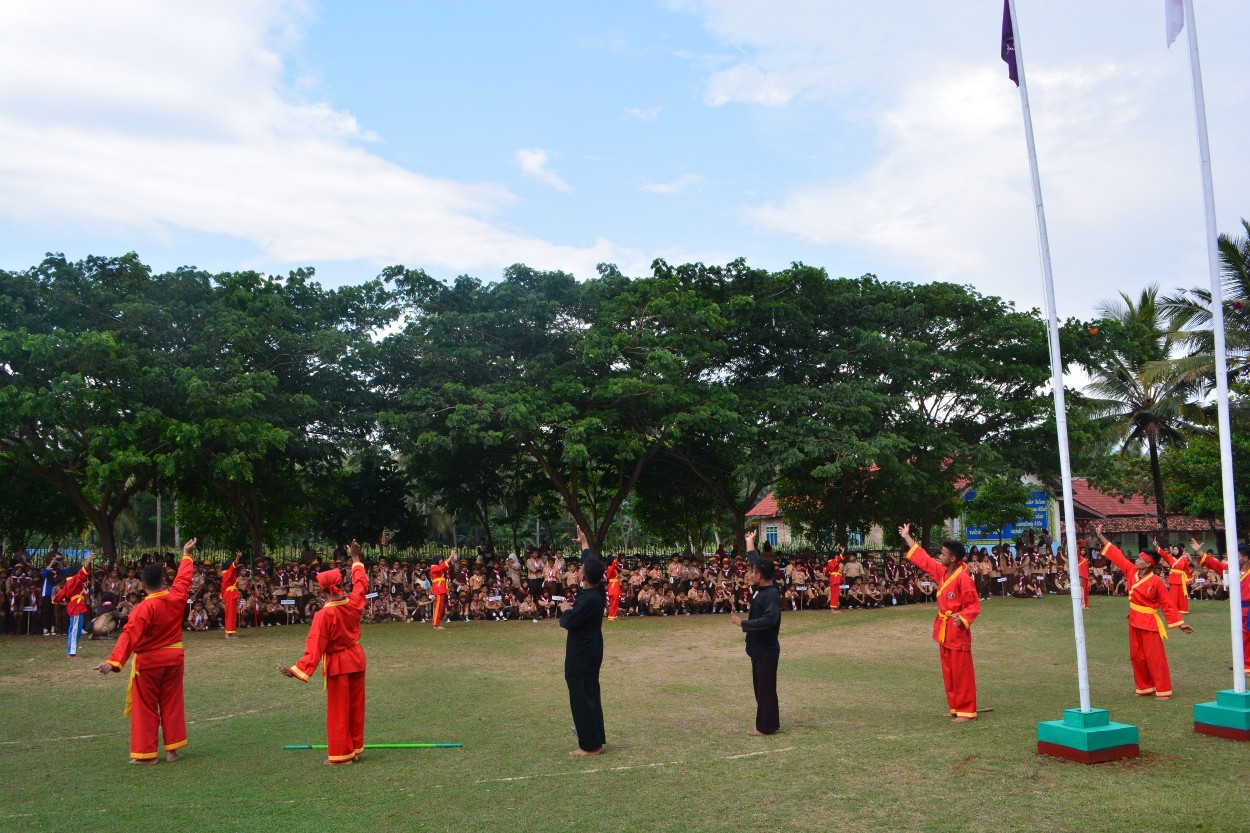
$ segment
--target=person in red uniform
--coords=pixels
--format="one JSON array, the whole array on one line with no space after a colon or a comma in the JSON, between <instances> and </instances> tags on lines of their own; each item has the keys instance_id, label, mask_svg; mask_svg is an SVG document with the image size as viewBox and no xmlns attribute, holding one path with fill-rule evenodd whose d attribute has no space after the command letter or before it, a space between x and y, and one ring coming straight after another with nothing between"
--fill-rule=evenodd
<instances>
[{"instance_id":1,"label":"person in red uniform","mask_svg":"<svg viewBox=\"0 0 1250 833\"><path fill-rule=\"evenodd\" d=\"M1081 587L1082 597L1082 605L1083 609L1088 609L1089 605L1090 589L1090 563L1088 557L1085 556L1083 547L1078 546L1078 574Z\"/></svg>"},{"instance_id":2,"label":"person in red uniform","mask_svg":"<svg viewBox=\"0 0 1250 833\"><path fill-rule=\"evenodd\" d=\"M1192 566L1188 554L1184 553L1182 548L1176 547L1176 553L1163 549L1156 538L1153 542L1155 550L1160 554L1162 560L1170 569L1166 581L1175 604L1179 612L1182 616L1189 613L1189 588L1194 578Z\"/></svg>"},{"instance_id":3,"label":"person in red uniform","mask_svg":"<svg viewBox=\"0 0 1250 833\"><path fill-rule=\"evenodd\" d=\"M364 750L365 683L366 657L359 643L361 633L360 620L365 607L368 578L362 562L360 545L353 539L350 546L352 590L348 596L342 592L342 573L338 568L321 572L316 576L327 597L324 605L314 616L306 642L304 654L292 668L278 664L279 673L308 682L324 657L323 672L327 697L326 725L327 731L327 765L348 765L359 759Z\"/></svg>"},{"instance_id":4,"label":"person in red uniform","mask_svg":"<svg viewBox=\"0 0 1250 833\"><path fill-rule=\"evenodd\" d=\"M102 673L119 672L128 658L133 657L124 711L131 719L130 764L154 764L158 755L158 728L163 735L167 762L180 760L179 749L187 744L183 690L184 658L181 630L194 570L193 552L197 541L193 538L186 542L176 576L169 588L165 590L164 567L158 563L145 566L139 579L148 594L130 613L126 624L109 658L94 669Z\"/></svg>"},{"instance_id":5,"label":"person in red uniform","mask_svg":"<svg viewBox=\"0 0 1250 833\"><path fill-rule=\"evenodd\" d=\"M846 551L843 547L837 556L830 558L825 567L825 571L830 587L830 599L829 606L830 610L836 612L840 610L840 597L842 581L842 566Z\"/></svg>"},{"instance_id":6,"label":"person in red uniform","mask_svg":"<svg viewBox=\"0 0 1250 833\"><path fill-rule=\"evenodd\" d=\"M222 574L221 579L222 600L224 612L224 619L225 639L237 638L237 623L239 608L239 592L237 584L237 577L238 563L242 553L236 552L232 561Z\"/></svg>"},{"instance_id":7,"label":"person in red uniform","mask_svg":"<svg viewBox=\"0 0 1250 833\"><path fill-rule=\"evenodd\" d=\"M617 560L613 560L608 566L606 574L607 580L608 618L611 621L618 621L618 615L621 590Z\"/></svg>"},{"instance_id":8,"label":"person in red uniform","mask_svg":"<svg viewBox=\"0 0 1250 833\"><path fill-rule=\"evenodd\" d=\"M1179 628L1186 633L1192 633L1194 629L1184 623L1165 581L1154 572L1162 560L1157 551L1143 550L1133 563L1103 533L1101 526L1096 526L1095 531L1103 545L1102 554L1120 569L1128 581L1130 609L1128 617L1129 625L1130 658L1135 679L1135 691L1138 696L1154 695L1159 700L1168 700L1173 694L1168 661L1163 644L1169 628ZM1167 625L1157 617L1161 611Z\"/></svg>"},{"instance_id":9,"label":"person in red uniform","mask_svg":"<svg viewBox=\"0 0 1250 833\"><path fill-rule=\"evenodd\" d=\"M430 569L430 575L431 587L430 592L432 599L432 620L434 629L446 630L442 623L445 615L448 586L448 569L443 556L439 555Z\"/></svg>"},{"instance_id":10,"label":"person in red uniform","mask_svg":"<svg viewBox=\"0 0 1250 833\"><path fill-rule=\"evenodd\" d=\"M67 608L66 613L68 618L67 637L67 657L77 659L77 649L82 629L82 618L87 610L86 600L83 590L90 573L90 565L94 554L89 553L85 564L77 573L68 579L61 589L57 591L52 600L53 604L65 604Z\"/></svg>"},{"instance_id":11,"label":"person in red uniform","mask_svg":"<svg viewBox=\"0 0 1250 833\"><path fill-rule=\"evenodd\" d=\"M980 612L980 599L975 584L964 562L966 552L962 543L952 540L943 542L939 561L932 558L910 535L910 524L899 527L899 534L909 547L907 555L910 561L930 576L937 584L938 615L934 624L933 639L938 643L950 717L961 723L976 719L977 711L975 675L971 652L972 642L971 627Z\"/></svg>"},{"instance_id":12,"label":"person in red uniform","mask_svg":"<svg viewBox=\"0 0 1250 833\"><path fill-rule=\"evenodd\" d=\"M1245 673L1250 674L1250 548L1243 544L1239 546L1241 606L1244 668ZM1227 562L1202 552L1199 543L1192 538L1190 545L1201 566L1206 569L1214 570L1222 575L1227 573L1229 566Z\"/></svg>"}]
</instances>

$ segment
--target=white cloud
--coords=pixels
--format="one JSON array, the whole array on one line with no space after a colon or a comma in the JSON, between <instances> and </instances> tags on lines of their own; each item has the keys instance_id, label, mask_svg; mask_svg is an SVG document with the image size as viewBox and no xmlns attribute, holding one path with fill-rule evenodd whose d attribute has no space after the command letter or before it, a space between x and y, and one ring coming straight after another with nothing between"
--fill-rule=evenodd
<instances>
[{"instance_id":1,"label":"white cloud","mask_svg":"<svg viewBox=\"0 0 1250 833\"><path fill-rule=\"evenodd\" d=\"M662 110L660 106L655 106L647 108L641 108L633 107L624 109L626 116L641 121L653 121L658 117Z\"/></svg>"},{"instance_id":2,"label":"white cloud","mask_svg":"<svg viewBox=\"0 0 1250 833\"><path fill-rule=\"evenodd\" d=\"M596 262L616 259L617 249L603 238L583 247L559 245L508 229L495 218L518 198L496 182L466 183L423 174L386 161L367 149L374 136L348 112L306 96L303 79L288 78L286 62L309 19L302 2L227 0L210 3L168 3L157 0L120 0L108 3L81 2L11 3L0 5L0 216L32 227L72 229L78 235L148 234L159 238L187 233L225 236L250 243L265 257L292 263L359 260L464 270L495 268L516 262L592 275Z\"/></svg>"},{"instance_id":3,"label":"white cloud","mask_svg":"<svg viewBox=\"0 0 1250 833\"><path fill-rule=\"evenodd\" d=\"M641 186L642 190L652 193L661 194L674 194L686 192L703 182L703 177L693 173L686 173L668 183L645 183Z\"/></svg>"},{"instance_id":4,"label":"white cloud","mask_svg":"<svg viewBox=\"0 0 1250 833\"><path fill-rule=\"evenodd\" d=\"M520 149L516 151L515 158L525 175L539 180L567 194L573 191L573 187L549 167L550 157L545 150L537 148L532 149Z\"/></svg>"}]
</instances>

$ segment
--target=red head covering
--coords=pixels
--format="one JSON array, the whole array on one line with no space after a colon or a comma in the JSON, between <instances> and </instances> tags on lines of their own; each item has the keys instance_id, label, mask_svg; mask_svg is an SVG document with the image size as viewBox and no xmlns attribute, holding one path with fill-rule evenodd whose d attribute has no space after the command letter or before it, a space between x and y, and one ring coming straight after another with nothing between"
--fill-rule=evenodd
<instances>
[{"instance_id":1,"label":"red head covering","mask_svg":"<svg viewBox=\"0 0 1250 833\"><path fill-rule=\"evenodd\" d=\"M1156 566L1160 564L1161 558L1158 552L1154 550L1143 550L1139 553L1139 557L1149 562L1152 566Z\"/></svg>"},{"instance_id":2,"label":"red head covering","mask_svg":"<svg viewBox=\"0 0 1250 833\"><path fill-rule=\"evenodd\" d=\"M342 572L338 569L332 569L318 573L317 579L321 588L331 593L336 593L341 594Z\"/></svg>"}]
</instances>

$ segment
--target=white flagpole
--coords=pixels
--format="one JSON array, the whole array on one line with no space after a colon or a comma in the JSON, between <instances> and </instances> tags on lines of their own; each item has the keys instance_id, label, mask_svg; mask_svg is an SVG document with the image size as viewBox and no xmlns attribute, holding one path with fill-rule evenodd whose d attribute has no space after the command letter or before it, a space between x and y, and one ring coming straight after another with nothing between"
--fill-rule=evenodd
<instances>
[{"instance_id":1,"label":"white flagpole","mask_svg":"<svg viewBox=\"0 0 1250 833\"><path fill-rule=\"evenodd\" d=\"M1246 690L1245 661L1242 638L1240 572L1231 440L1224 317L1211 163L1203 88L1198 49L1193 0L1183 0L1189 50L1202 179L1211 290L1217 391L1216 398L1221 459L1222 486L1228 565L1230 613L1232 624L1234 691L1243 694Z\"/></svg>"},{"instance_id":2,"label":"white flagpole","mask_svg":"<svg viewBox=\"0 0 1250 833\"><path fill-rule=\"evenodd\" d=\"M1083 596L1085 588L1081 587L1073 501L1072 478L1058 321L1050 253L1025 72L1015 0L1008 0L1011 18L1013 42L1035 206L1038 240L1042 265L1045 303L1048 322L1050 360L1062 481L1066 544L1075 630L1080 708L1083 713L1091 710L1083 613Z\"/></svg>"}]
</instances>

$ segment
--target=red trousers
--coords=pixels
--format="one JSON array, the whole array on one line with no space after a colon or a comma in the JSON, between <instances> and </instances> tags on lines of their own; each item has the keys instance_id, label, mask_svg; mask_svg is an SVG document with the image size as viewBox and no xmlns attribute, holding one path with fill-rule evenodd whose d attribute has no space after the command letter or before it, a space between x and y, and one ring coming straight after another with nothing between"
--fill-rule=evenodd
<instances>
[{"instance_id":1,"label":"red trousers","mask_svg":"<svg viewBox=\"0 0 1250 833\"><path fill-rule=\"evenodd\" d=\"M977 714L975 675L971 650L952 650L939 645L943 678L950 714L957 717L976 718Z\"/></svg>"},{"instance_id":2,"label":"red trousers","mask_svg":"<svg viewBox=\"0 0 1250 833\"><path fill-rule=\"evenodd\" d=\"M1082 579L1080 580L1082 591L1082 605L1083 609L1088 609L1089 605L1089 598L1090 586L1088 581Z\"/></svg>"},{"instance_id":3,"label":"red trousers","mask_svg":"<svg viewBox=\"0 0 1250 833\"><path fill-rule=\"evenodd\" d=\"M433 602L433 626L438 628L441 624L444 616L446 595L435 595Z\"/></svg>"},{"instance_id":4,"label":"red trousers","mask_svg":"<svg viewBox=\"0 0 1250 833\"><path fill-rule=\"evenodd\" d=\"M1129 633L1130 656L1134 677L1136 694L1143 696L1154 694L1159 697L1171 697L1172 691L1169 665L1161 636L1157 630L1147 630L1130 627Z\"/></svg>"},{"instance_id":5,"label":"red trousers","mask_svg":"<svg viewBox=\"0 0 1250 833\"><path fill-rule=\"evenodd\" d=\"M326 715L328 761L335 762L350 760L364 751L363 737L365 710L365 671L326 677L327 708Z\"/></svg>"},{"instance_id":6,"label":"red trousers","mask_svg":"<svg viewBox=\"0 0 1250 833\"><path fill-rule=\"evenodd\" d=\"M234 597L223 600L224 610L224 629L226 634L234 634L237 632L238 608L238 598Z\"/></svg>"},{"instance_id":7,"label":"red trousers","mask_svg":"<svg viewBox=\"0 0 1250 833\"><path fill-rule=\"evenodd\" d=\"M830 580L830 609L839 609L840 603L841 580Z\"/></svg>"},{"instance_id":8,"label":"red trousers","mask_svg":"<svg viewBox=\"0 0 1250 833\"><path fill-rule=\"evenodd\" d=\"M131 731L130 754L132 759L147 760L156 759L158 752L158 729L163 732L166 752L186 746L187 738L184 705L183 674L185 666L180 662L174 665L151 668L140 667L139 674L135 676L131 712Z\"/></svg>"},{"instance_id":9,"label":"red trousers","mask_svg":"<svg viewBox=\"0 0 1250 833\"><path fill-rule=\"evenodd\" d=\"M1177 584L1169 584L1169 590L1172 595L1173 600L1179 612L1183 615L1189 613L1189 600L1188 595L1178 579Z\"/></svg>"},{"instance_id":10,"label":"red trousers","mask_svg":"<svg viewBox=\"0 0 1250 833\"><path fill-rule=\"evenodd\" d=\"M617 595L608 597L608 618L615 621L618 617L619 603L620 599L619 595Z\"/></svg>"}]
</instances>

